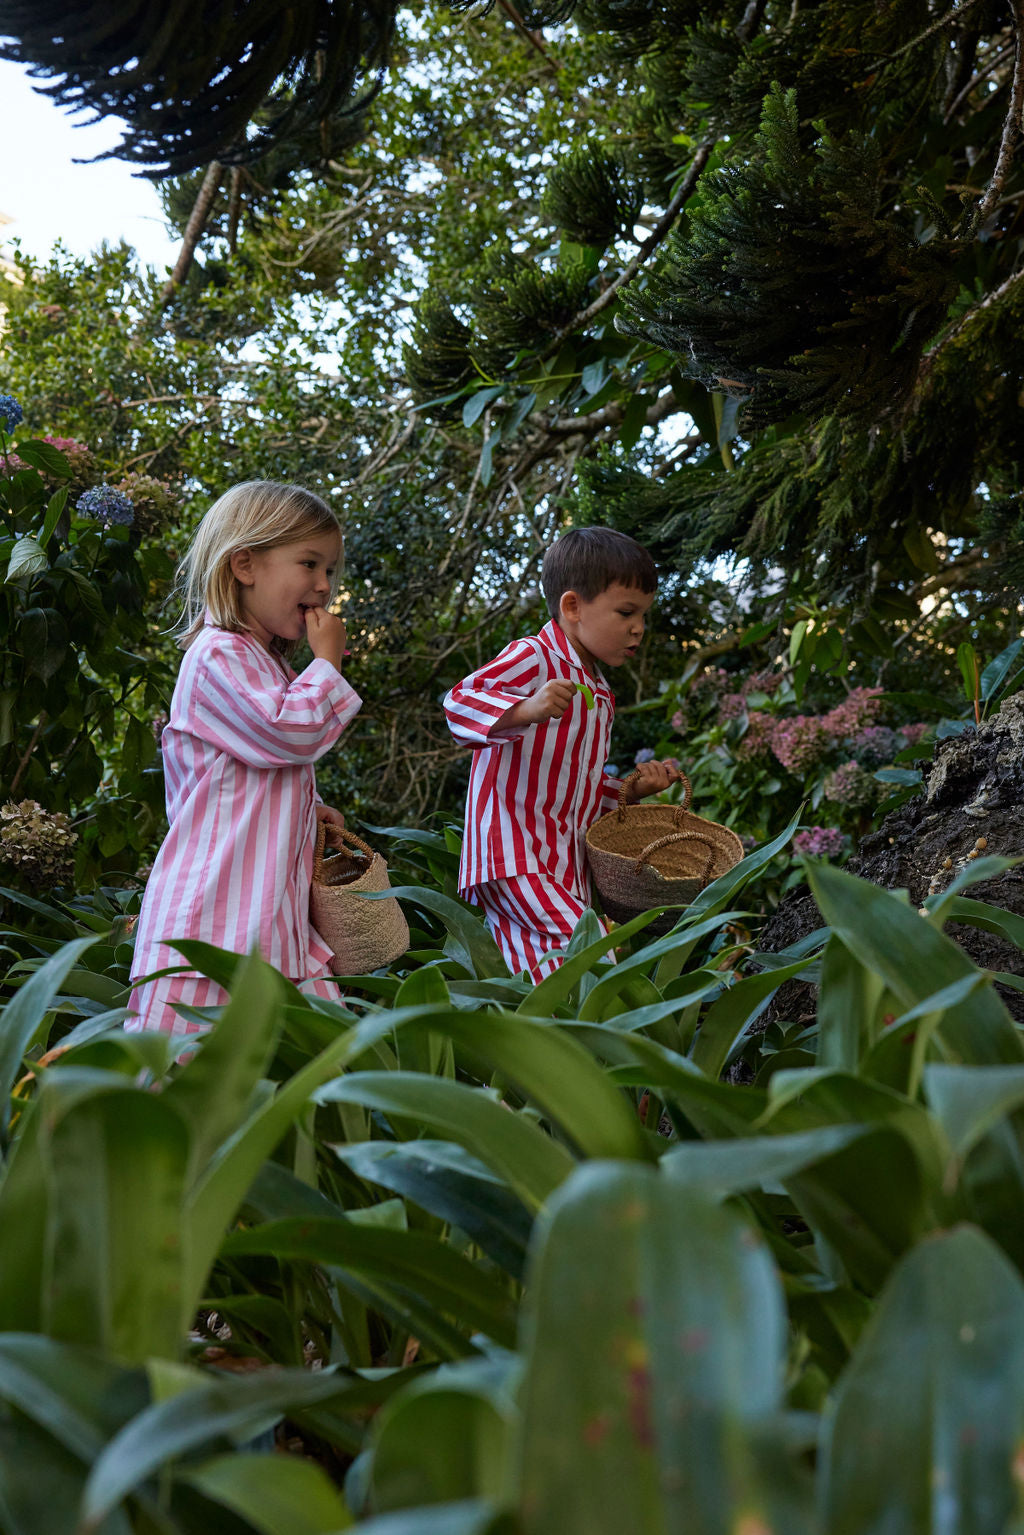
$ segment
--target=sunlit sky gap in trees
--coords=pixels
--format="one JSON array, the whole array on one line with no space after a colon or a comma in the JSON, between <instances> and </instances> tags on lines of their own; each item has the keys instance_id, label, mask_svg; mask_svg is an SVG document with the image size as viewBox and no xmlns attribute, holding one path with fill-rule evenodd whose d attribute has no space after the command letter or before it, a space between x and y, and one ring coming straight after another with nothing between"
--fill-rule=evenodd
<instances>
[{"instance_id":1,"label":"sunlit sky gap in trees","mask_svg":"<svg viewBox=\"0 0 1024 1535\"><path fill-rule=\"evenodd\" d=\"M59 239L74 255L85 256L105 242L116 245L122 238L135 248L141 261L161 271L174 262L178 242L169 238L157 193L152 183L133 174L131 165L113 158L93 164L74 164L75 157L87 158L115 146L121 138L118 121L87 122L88 114L73 117L33 89L26 67L10 62L0 62L0 141L6 146L0 165L0 210L14 221L2 231L6 243L18 236L25 253L42 262Z\"/></svg>"}]
</instances>

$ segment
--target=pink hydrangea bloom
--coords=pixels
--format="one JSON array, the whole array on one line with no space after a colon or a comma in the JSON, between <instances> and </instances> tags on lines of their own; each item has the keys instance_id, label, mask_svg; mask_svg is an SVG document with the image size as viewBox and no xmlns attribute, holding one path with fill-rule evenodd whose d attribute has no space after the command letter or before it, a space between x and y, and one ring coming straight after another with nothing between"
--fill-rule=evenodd
<instances>
[{"instance_id":1,"label":"pink hydrangea bloom","mask_svg":"<svg viewBox=\"0 0 1024 1535\"><path fill-rule=\"evenodd\" d=\"M671 718L670 723L672 729L677 733L683 733L687 726L687 719L686 715L682 709L675 712Z\"/></svg>"},{"instance_id":2,"label":"pink hydrangea bloom","mask_svg":"<svg viewBox=\"0 0 1024 1535\"><path fill-rule=\"evenodd\" d=\"M780 719L775 722L771 745L773 753L783 766L793 773L803 773L820 759L828 747L829 738L823 728L822 719L816 716L798 716Z\"/></svg>"},{"instance_id":3,"label":"pink hydrangea bloom","mask_svg":"<svg viewBox=\"0 0 1024 1535\"><path fill-rule=\"evenodd\" d=\"M799 854L817 857L837 857L843 852L846 839L838 829L816 826L797 833L793 841L794 850Z\"/></svg>"},{"instance_id":4,"label":"pink hydrangea bloom","mask_svg":"<svg viewBox=\"0 0 1024 1535\"><path fill-rule=\"evenodd\" d=\"M742 685L742 690L744 697L753 692L761 692L771 695L781 686L783 679L783 673L770 670L764 670L751 674Z\"/></svg>"},{"instance_id":5,"label":"pink hydrangea bloom","mask_svg":"<svg viewBox=\"0 0 1024 1535\"><path fill-rule=\"evenodd\" d=\"M918 744L931 727L927 722L918 722L901 726L899 730L908 746L913 746Z\"/></svg>"},{"instance_id":6,"label":"pink hydrangea bloom","mask_svg":"<svg viewBox=\"0 0 1024 1535\"><path fill-rule=\"evenodd\" d=\"M737 747L737 754L746 757L756 757L768 755L772 751L774 735L777 724L775 717L763 711L750 711L748 718L748 727Z\"/></svg>"},{"instance_id":7,"label":"pink hydrangea bloom","mask_svg":"<svg viewBox=\"0 0 1024 1535\"><path fill-rule=\"evenodd\" d=\"M718 712L718 723L723 724L739 717L744 713L746 705L744 695L740 693L728 693L720 698Z\"/></svg>"},{"instance_id":8,"label":"pink hydrangea bloom","mask_svg":"<svg viewBox=\"0 0 1024 1535\"><path fill-rule=\"evenodd\" d=\"M837 768L824 779L823 790L825 798L833 802L852 807L858 807L871 803L877 798L878 788L875 780L860 764L851 760Z\"/></svg>"},{"instance_id":9,"label":"pink hydrangea bloom","mask_svg":"<svg viewBox=\"0 0 1024 1535\"><path fill-rule=\"evenodd\" d=\"M857 688L852 690L844 701L821 717L822 728L829 737L839 740L854 735L860 730L874 722L882 706L880 698L883 688Z\"/></svg>"}]
</instances>

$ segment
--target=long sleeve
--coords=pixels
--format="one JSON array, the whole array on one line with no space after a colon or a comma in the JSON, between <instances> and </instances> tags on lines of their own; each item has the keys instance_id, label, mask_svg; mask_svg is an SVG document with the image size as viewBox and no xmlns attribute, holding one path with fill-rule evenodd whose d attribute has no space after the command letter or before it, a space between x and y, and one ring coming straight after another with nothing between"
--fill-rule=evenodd
<instances>
[{"instance_id":1,"label":"long sleeve","mask_svg":"<svg viewBox=\"0 0 1024 1535\"><path fill-rule=\"evenodd\" d=\"M459 683L446 695L443 704L449 729L458 744L476 749L492 747L521 736L528 727L495 731L496 722L518 702L535 691L542 669L536 643L529 639L521 639L512 643L493 660Z\"/></svg>"},{"instance_id":2,"label":"long sleeve","mask_svg":"<svg viewBox=\"0 0 1024 1535\"><path fill-rule=\"evenodd\" d=\"M599 804L599 814L604 815L618 808L619 798L622 787L622 781L603 773L601 781L601 796Z\"/></svg>"},{"instance_id":3,"label":"long sleeve","mask_svg":"<svg viewBox=\"0 0 1024 1535\"><path fill-rule=\"evenodd\" d=\"M362 705L358 695L328 661L315 659L299 676L289 680L269 657L265 661L236 636L223 634L211 645L195 673L188 728L217 749L253 767L288 767L316 762L335 742Z\"/></svg>"}]
</instances>

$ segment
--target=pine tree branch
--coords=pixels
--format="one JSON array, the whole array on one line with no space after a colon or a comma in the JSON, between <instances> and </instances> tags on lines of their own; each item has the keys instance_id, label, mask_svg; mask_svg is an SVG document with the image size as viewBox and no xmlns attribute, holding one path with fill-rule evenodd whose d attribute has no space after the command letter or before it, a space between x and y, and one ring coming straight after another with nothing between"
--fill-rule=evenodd
<instances>
[{"instance_id":1,"label":"pine tree branch","mask_svg":"<svg viewBox=\"0 0 1024 1535\"><path fill-rule=\"evenodd\" d=\"M948 124L960 106L981 83L998 69L1000 65L1013 55L1015 48L1014 43L1010 43L996 53L981 70L977 71L956 95L944 112L944 122Z\"/></svg>"},{"instance_id":2,"label":"pine tree branch","mask_svg":"<svg viewBox=\"0 0 1024 1535\"><path fill-rule=\"evenodd\" d=\"M614 300L620 288L633 279L643 264L670 232L681 210L693 192L715 145L716 140L706 140L698 146L685 176L661 218L626 266L591 304L579 312L560 330L542 355L544 359L556 353L566 337L587 325Z\"/></svg>"},{"instance_id":3,"label":"pine tree branch","mask_svg":"<svg viewBox=\"0 0 1024 1535\"><path fill-rule=\"evenodd\" d=\"M1022 109L1024 105L1024 0L1011 0L1014 18L1015 42L1015 59L1009 106L1004 124L996 165L990 184L975 213L973 221L975 229L984 223L995 207L1008 174L1016 145L1022 133Z\"/></svg>"},{"instance_id":4,"label":"pine tree branch","mask_svg":"<svg viewBox=\"0 0 1024 1535\"><path fill-rule=\"evenodd\" d=\"M527 27L524 19L514 4L509 0L498 0L498 4L512 22L516 30L542 57L546 65L552 72L557 73L562 67L561 62L552 56L536 34Z\"/></svg>"},{"instance_id":5,"label":"pine tree branch","mask_svg":"<svg viewBox=\"0 0 1024 1535\"><path fill-rule=\"evenodd\" d=\"M220 161L212 160L208 167L185 228L182 245L174 268L160 295L158 306L161 310L171 302L184 281L191 267L200 238L208 220L224 171L224 166Z\"/></svg>"},{"instance_id":6,"label":"pine tree branch","mask_svg":"<svg viewBox=\"0 0 1024 1535\"><path fill-rule=\"evenodd\" d=\"M963 0L963 3L938 19L923 31L894 52L885 56L891 59L898 58L917 47L923 42L949 24L958 21L979 0Z\"/></svg>"}]
</instances>

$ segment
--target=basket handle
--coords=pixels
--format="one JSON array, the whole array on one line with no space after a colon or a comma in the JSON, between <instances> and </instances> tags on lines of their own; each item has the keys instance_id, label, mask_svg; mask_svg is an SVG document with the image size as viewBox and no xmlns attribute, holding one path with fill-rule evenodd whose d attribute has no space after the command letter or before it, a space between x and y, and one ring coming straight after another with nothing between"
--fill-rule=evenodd
<instances>
[{"instance_id":1,"label":"basket handle","mask_svg":"<svg viewBox=\"0 0 1024 1535\"><path fill-rule=\"evenodd\" d=\"M375 855L373 849L355 834L348 830L318 818L314 850L313 879L316 880L322 868L326 843L329 839L333 847L340 851L347 847L356 849L372 862Z\"/></svg>"},{"instance_id":2,"label":"basket handle","mask_svg":"<svg viewBox=\"0 0 1024 1535\"><path fill-rule=\"evenodd\" d=\"M639 876L650 857L655 851L671 843L682 841L699 842L708 849L708 857L703 872L699 877L701 890L708 883L714 863L716 850L713 844L707 838L694 833L670 833L650 843L638 856L635 866L635 874Z\"/></svg>"},{"instance_id":3,"label":"basket handle","mask_svg":"<svg viewBox=\"0 0 1024 1535\"><path fill-rule=\"evenodd\" d=\"M626 799L626 791L631 784L639 779L640 770L638 765L623 781L619 796L618 807L618 817L620 821L624 820L628 806L631 802ZM678 782L682 783L684 787L684 798L682 804L675 807L676 813L676 825L680 824L681 814L689 810L692 799L692 786L686 774L676 768Z\"/></svg>"}]
</instances>

